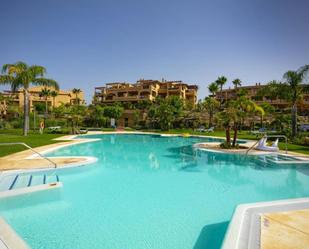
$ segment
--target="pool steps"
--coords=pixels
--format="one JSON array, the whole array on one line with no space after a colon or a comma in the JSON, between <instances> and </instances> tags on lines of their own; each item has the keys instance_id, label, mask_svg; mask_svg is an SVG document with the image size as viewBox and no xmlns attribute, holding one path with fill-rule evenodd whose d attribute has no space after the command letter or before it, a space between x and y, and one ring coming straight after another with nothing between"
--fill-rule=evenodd
<instances>
[{"instance_id":1,"label":"pool steps","mask_svg":"<svg viewBox=\"0 0 309 249\"><path fill-rule=\"evenodd\" d=\"M309 160L300 159L292 156L288 156L278 155L277 157L274 155L265 155L267 156L263 156L259 157L258 162L259 162L265 165L268 164L275 164L279 165L286 164L308 164L309 162Z\"/></svg>"},{"instance_id":2,"label":"pool steps","mask_svg":"<svg viewBox=\"0 0 309 249\"><path fill-rule=\"evenodd\" d=\"M58 182L60 181L59 176L54 174L53 175L41 174L15 174L11 175L8 175L1 183L0 187L0 191L6 191L35 186L48 184Z\"/></svg>"}]
</instances>

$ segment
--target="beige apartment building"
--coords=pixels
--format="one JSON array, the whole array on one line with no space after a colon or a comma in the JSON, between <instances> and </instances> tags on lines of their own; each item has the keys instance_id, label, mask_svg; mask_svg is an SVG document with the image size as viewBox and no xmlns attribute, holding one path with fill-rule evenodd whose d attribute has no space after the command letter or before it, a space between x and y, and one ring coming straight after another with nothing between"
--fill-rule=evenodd
<instances>
[{"instance_id":1,"label":"beige apartment building","mask_svg":"<svg viewBox=\"0 0 309 249\"><path fill-rule=\"evenodd\" d=\"M181 81L167 81L163 79L161 81L157 80L146 80L142 79L133 84L131 83L120 82L112 83L107 83L104 87L95 87L94 102L95 104L100 103L105 104L109 104L117 102L126 103L134 103L145 100L154 101L156 97L160 97L165 98L169 96L177 96L183 99L190 104L195 105L197 101L197 94L198 86L185 83ZM117 121L117 125L121 127L131 126L129 127L135 126L136 114L139 120L145 120L147 115L141 112L137 113L137 110L127 110L124 111L121 118Z\"/></svg>"},{"instance_id":2,"label":"beige apartment building","mask_svg":"<svg viewBox=\"0 0 309 249\"><path fill-rule=\"evenodd\" d=\"M128 83L108 83L103 87L95 87L94 102L97 103L103 103L126 102L130 102L132 103L144 100L154 101L157 96L164 98L168 96L178 96L192 104L196 104L197 100L197 95L198 85L191 85L184 83L181 81L165 81L163 78L162 81L154 80L147 80L141 79L134 84Z\"/></svg>"},{"instance_id":3,"label":"beige apartment building","mask_svg":"<svg viewBox=\"0 0 309 249\"><path fill-rule=\"evenodd\" d=\"M48 105L52 107L57 107L62 104L74 104L78 102L81 104L85 103L84 98L84 94L82 91L76 95L76 94L71 91L66 91L60 89L56 91L58 95L54 97L50 96L47 99ZM9 91L4 91L2 94L4 98L8 98L10 101L3 99L0 104L0 110L4 115L8 105L13 105L17 106L21 108L24 106L24 96L23 89L19 89L19 90L15 92ZM45 103L45 97L41 97L41 91L45 88L50 89L48 90L54 91L55 89L50 87L40 86L37 86L29 88L29 102L30 110L33 111L33 106L37 103Z\"/></svg>"},{"instance_id":4,"label":"beige apartment building","mask_svg":"<svg viewBox=\"0 0 309 249\"><path fill-rule=\"evenodd\" d=\"M266 97L261 97L257 96L258 91L265 85L261 85L260 83L256 83L255 85L238 87L237 90L234 88L224 89L222 92L222 96L220 91L216 92L216 97L219 101L222 97L224 99L222 100L227 100L236 99L238 90L242 89L246 90L247 94L248 97L253 100L258 104L262 104L263 102L267 102L277 108L281 110L283 110L289 108L290 106L288 102L284 100L280 99L270 99ZM303 115L309 114L309 94L307 93L308 94L304 94L303 98L300 102L299 100L298 108L299 114L305 114Z\"/></svg>"}]
</instances>

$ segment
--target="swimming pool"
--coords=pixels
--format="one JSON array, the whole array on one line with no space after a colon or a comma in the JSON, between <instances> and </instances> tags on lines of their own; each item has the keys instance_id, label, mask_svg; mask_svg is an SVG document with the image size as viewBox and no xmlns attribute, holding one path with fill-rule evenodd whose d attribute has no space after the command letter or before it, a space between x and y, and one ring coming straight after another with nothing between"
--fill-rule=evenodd
<instances>
[{"instance_id":1,"label":"swimming pool","mask_svg":"<svg viewBox=\"0 0 309 249\"><path fill-rule=\"evenodd\" d=\"M88 138L99 138L100 140L61 148L47 155L52 156L93 156L98 158L98 162L73 171L57 172L64 185L60 198L48 198L49 193L10 200L3 204L0 213L33 249L64 249L125 249L220 249L221 242L236 205L243 203L309 196L309 165L294 166L290 165L281 166L269 163L257 156L249 156L207 152L194 149L192 145L196 143L219 140L194 137L162 137L154 135L89 135Z\"/></svg>"}]
</instances>

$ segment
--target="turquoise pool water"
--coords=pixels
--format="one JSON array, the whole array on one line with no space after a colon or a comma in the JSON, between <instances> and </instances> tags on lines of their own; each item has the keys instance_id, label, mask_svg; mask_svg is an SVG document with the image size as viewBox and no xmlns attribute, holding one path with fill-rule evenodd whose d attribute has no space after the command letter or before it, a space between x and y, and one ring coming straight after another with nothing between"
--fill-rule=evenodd
<instances>
[{"instance_id":1,"label":"turquoise pool water","mask_svg":"<svg viewBox=\"0 0 309 249\"><path fill-rule=\"evenodd\" d=\"M0 202L1 214L33 249L179 249L219 249L226 229L236 205L242 203L301 197L309 197L309 165L297 166L289 165L279 166L266 163L259 157L221 154L195 150L192 144L211 140L202 138L164 137L147 135L98 135L87 137L100 138L98 141L65 147L48 154L50 156L96 156L99 162L72 171L57 172L64 185L60 197L47 193L9 200Z\"/></svg>"}]
</instances>

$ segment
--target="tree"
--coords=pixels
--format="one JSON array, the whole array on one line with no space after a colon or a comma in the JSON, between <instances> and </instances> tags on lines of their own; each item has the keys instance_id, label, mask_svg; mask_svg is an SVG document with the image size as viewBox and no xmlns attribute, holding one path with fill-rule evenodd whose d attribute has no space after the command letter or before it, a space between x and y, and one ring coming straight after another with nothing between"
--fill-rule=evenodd
<instances>
[{"instance_id":1,"label":"tree","mask_svg":"<svg viewBox=\"0 0 309 249\"><path fill-rule=\"evenodd\" d=\"M148 117L150 120L152 125L155 123L157 123L161 130L169 130L174 123L174 126L176 122L180 120L180 119L183 115L185 105L184 100L177 96L170 96L166 98L159 98L161 97L156 98L155 102L154 103L149 109L148 113Z\"/></svg>"},{"instance_id":2,"label":"tree","mask_svg":"<svg viewBox=\"0 0 309 249\"><path fill-rule=\"evenodd\" d=\"M235 90L236 89L240 86L241 86L241 80L237 78L238 79L234 79L232 82L234 86Z\"/></svg>"},{"instance_id":3,"label":"tree","mask_svg":"<svg viewBox=\"0 0 309 249\"><path fill-rule=\"evenodd\" d=\"M103 107L97 104L98 105L89 105L87 115L86 122L87 120L91 127L92 126L98 127L103 126L104 123L106 123L106 119L104 116L104 112L103 114L104 109Z\"/></svg>"},{"instance_id":4,"label":"tree","mask_svg":"<svg viewBox=\"0 0 309 249\"><path fill-rule=\"evenodd\" d=\"M218 120L222 124L225 129L226 137L226 144L229 149L231 145L231 133L230 135L231 125L232 121L236 120L237 113L236 115L237 110L229 103L227 103L227 107L216 115Z\"/></svg>"},{"instance_id":5,"label":"tree","mask_svg":"<svg viewBox=\"0 0 309 249\"><path fill-rule=\"evenodd\" d=\"M203 109L207 111L208 111L209 117L209 127L212 127L213 125L213 118L216 110L219 108L220 104L214 97L206 97L204 101L203 102Z\"/></svg>"},{"instance_id":6,"label":"tree","mask_svg":"<svg viewBox=\"0 0 309 249\"><path fill-rule=\"evenodd\" d=\"M271 81L265 86L259 89L256 95L257 97L261 98L261 101L265 96L272 104L272 101L278 98L280 99L284 98L281 93L280 88L281 88L280 86L282 83L278 81L274 80L272 81Z\"/></svg>"},{"instance_id":7,"label":"tree","mask_svg":"<svg viewBox=\"0 0 309 249\"><path fill-rule=\"evenodd\" d=\"M80 122L84 116L86 111L86 106L78 105L72 105L67 108L67 110L69 115L68 117L70 121L71 119L72 129L72 133L74 134L78 133L77 129L78 129Z\"/></svg>"},{"instance_id":8,"label":"tree","mask_svg":"<svg viewBox=\"0 0 309 249\"><path fill-rule=\"evenodd\" d=\"M7 111L7 106L8 98L1 93L0 94L0 118L2 119L5 115Z\"/></svg>"},{"instance_id":9,"label":"tree","mask_svg":"<svg viewBox=\"0 0 309 249\"><path fill-rule=\"evenodd\" d=\"M24 100L24 123L23 132L24 136L27 136L29 128L29 88L31 85L40 85L53 87L59 89L58 83L52 79L43 78L46 73L46 69L44 67L36 65L29 66L23 62L17 62L14 64L7 64L3 65L2 70L2 75L0 75L0 85L10 85L13 92L20 88L23 88Z\"/></svg>"},{"instance_id":10,"label":"tree","mask_svg":"<svg viewBox=\"0 0 309 249\"><path fill-rule=\"evenodd\" d=\"M208 87L208 89L212 96L215 97L216 93L217 91L218 93L218 84L215 82L211 83Z\"/></svg>"},{"instance_id":11,"label":"tree","mask_svg":"<svg viewBox=\"0 0 309 249\"><path fill-rule=\"evenodd\" d=\"M241 80L237 78L233 80L232 83L233 83L236 94L238 93L238 87L242 86L241 85Z\"/></svg>"},{"instance_id":12,"label":"tree","mask_svg":"<svg viewBox=\"0 0 309 249\"><path fill-rule=\"evenodd\" d=\"M221 106L223 102L223 97L222 93L223 87L226 83L227 82L227 78L224 76L220 76L222 77L218 77L218 80L217 78L216 83L220 89L220 109L221 107Z\"/></svg>"},{"instance_id":13,"label":"tree","mask_svg":"<svg viewBox=\"0 0 309 249\"><path fill-rule=\"evenodd\" d=\"M78 127L85 116L85 113L87 113L87 107L82 105L77 105L63 104L63 102L60 106L56 107L55 106L54 112L55 116L59 118L61 117L66 119L67 121L67 125L70 126L71 126L71 133L74 134L78 133Z\"/></svg>"},{"instance_id":14,"label":"tree","mask_svg":"<svg viewBox=\"0 0 309 249\"><path fill-rule=\"evenodd\" d=\"M78 96L81 92L81 89L77 88L73 88L72 91L73 94L75 94L75 102L78 106L80 104L80 100Z\"/></svg>"},{"instance_id":15,"label":"tree","mask_svg":"<svg viewBox=\"0 0 309 249\"><path fill-rule=\"evenodd\" d=\"M264 110L254 102L255 101L250 100L244 96L243 96L239 98L240 99L229 101L227 104L225 109L217 114L217 117L224 127L226 131L226 144L229 149L230 146L234 147L236 146L238 131L239 124L243 118L244 118L251 113L256 113L258 112L262 114L260 115L264 115ZM232 145L231 144L231 139L230 132L232 126L233 128L234 133Z\"/></svg>"},{"instance_id":16,"label":"tree","mask_svg":"<svg viewBox=\"0 0 309 249\"><path fill-rule=\"evenodd\" d=\"M171 124L174 119L173 114L174 114L174 110L172 106L168 101L167 99L163 99L157 108L156 112L156 116L158 120L161 130L169 130L171 126Z\"/></svg>"},{"instance_id":17,"label":"tree","mask_svg":"<svg viewBox=\"0 0 309 249\"><path fill-rule=\"evenodd\" d=\"M44 126L46 125L46 121L48 113L48 97L49 97L51 93L50 89L47 89L46 87L42 89L40 93L39 92L40 97L43 97L45 102L45 106L44 121Z\"/></svg>"},{"instance_id":18,"label":"tree","mask_svg":"<svg viewBox=\"0 0 309 249\"><path fill-rule=\"evenodd\" d=\"M53 98L53 111L55 107L55 99L58 95L58 91L53 90L53 91L50 92L50 96Z\"/></svg>"},{"instance_id":19,"label":"tree","mask_svg":"<svg viewBox=\"0 0 309 249\"><path fill-rule=\"evenodd\" d=\"M243 120L251 114L258 114L262 116L264 116L265 112L264 112L263 108L258 105L253 101L249 99L244 95L239 97L237 100L232 102L232 106L237 110L236 112L236 116L234 122L234 135L233 142L232 146L235 147L237 139L238 132L239 126Z\"/></svg>"},{"instance_id":20,"label":"tree","mask_svg":"<svg viewBox=\"0 0 309 249\"><path fill-rule=\"evenodd\" d=\"M305 79L309 72L309 65L306 65L295 71L290 71L286 72L283 76L284 81L283 83L275 81L272 81L262 88L262 90L258 92L258 96L264 96L268 97L271 101L277 98L287 100L290 104L291 109L292 139L297 135L297 104L301 99L304 92L309 92L308 86L302 85Z\"/></svg>"},{"instance_id":21,"label":"tree","mask_svg":"<svg viewBox=\"0 0 309 249\"><path fill-rule=\"evenodd\" d=\"M297 70L298 71L289 71L285 73L283 77L286 81L287 82L283 85L288 85L289 91L287 92L284 91L287 87L283 87L283 93L285 95L285 99L291 102L291 109L292 131L292 139L293 137L294 139L297 134L297 101L301 99L303 91L308 91L308 89L304 89L301 85L305 77L305 76L309 71L309 65L305 65Z\"/></svg>"},{"instance_id":22,"label":"tree","mask_svg":"<svg viewBox=\"0 0 309 249\"><path fill-rule=\"evenodd\" d=\"M114 103L116 104L104 106L103 111L103 115L108 118L117 120L121 117L124 110L124 108L118 103Z\"/></svg>"},{"instance_id":23,"label":"tree","mask_svg":"<svg viewBox=\"0 0 309 249\"><path fill-rule=\"evenodd\" d=\"M260 106L262 107L265 113L265 115L273 114L275 111L275 107L270 104L267 102L263 102ZM263 119L264 115L260 115L260 119L261 127L263 127Z\"/></svg>"},{"instance_id":24,"label":"tree","mask_svg":"<svg viewBox=\"0 0 309 249\"><path fill-rule=\"evenodd\" d=\"M183 99L177 96L170 96L166 98L166 100L171 107L172 107L173 113L175 119L180 117L182 114L184 109L185 103Z\"/></svg>"}]
</instances>

